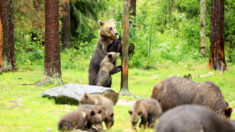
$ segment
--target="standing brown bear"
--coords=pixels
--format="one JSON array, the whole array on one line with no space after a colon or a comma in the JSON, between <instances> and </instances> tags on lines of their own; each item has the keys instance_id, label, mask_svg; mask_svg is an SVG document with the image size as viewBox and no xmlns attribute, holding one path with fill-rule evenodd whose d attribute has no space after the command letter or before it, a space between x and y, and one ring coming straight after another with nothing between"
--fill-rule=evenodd
<instances>
[{"instance_id":1,"label":"standing brown bear","mask_svg":"<svg viewBox=\"0 0 235 132\"><path fill-rule=\"evenodd\" d=\"M128 111L130 115L130 119L133 127L135 129L140 118L141 118L141 123L140 121L139 127L144 127L144 128L148 127L153 128L155 123L156 119L159 118L162 112L160 105L158 101L150 98L151 99L140 99L136 101L131 110Z\"/></svg>"},{"instance_id":2,"label":"standing brown bear","mask_svg":"<svg viewBox=\"0 0 235 132\"><path fill-rule=\"evenodd\" d=\"M154 86L151 97L159 101L163 112L180 105L187 104L196 104L203 105L209 108L214 111L219 115L224 116L222 117L228 118L230 117L232 112L232 108L228 106L228 104L224 99L224 98L220 89L217 85L212 82L208 81L204 82L201 83L192 81L188 79L177 77L170 77L160 82L160 83Z\"/></svg>"},{"instance_id":3,"label":"standing brown bear","mask_svg":"<svg viewBox=\"0 0 235 132\"><path fill-rule=\"evenodd\" d=\"M98 22L100 26L100 37L95 51L91 59L89 67L89 85L96 85L97 75L100 69L100 64L103 59L108 52L121 52L121 37L118 38L117 36L118 32L117 32L115 23L114 19L109 19L111 20L104 21L100 21ZM134 45L130 45L129 48L129 53L133 53L134 51Z\"/></svg>"}]
</instances>

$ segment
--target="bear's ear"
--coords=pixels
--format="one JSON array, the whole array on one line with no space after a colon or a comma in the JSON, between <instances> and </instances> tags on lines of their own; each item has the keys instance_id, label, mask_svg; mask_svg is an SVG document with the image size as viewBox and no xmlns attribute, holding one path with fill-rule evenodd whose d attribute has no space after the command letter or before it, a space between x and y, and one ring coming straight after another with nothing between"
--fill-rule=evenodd
<instances>
[{"instance_id":1,"label":"bear's ear","mask_svg":"<svg viewBox=\"0 0 235 132\"><path fill-rule=\"evenodd\" d=\"M133 112L132 111L132 110L129 110L128 112L131 116Z\"/></svg>"},{"instance_id":2,"label":"bear's ear","mask_svg":"<svg viewBox=\"0 0 235 132\"><path fill-rule=\"evenodd\" d=\"M94 114L96 113L92 110L90 114L92 116L96 115Z\"/></svg>"},{"instance_id":3,"label":"bear's ear","mask_svg":"<svg viewBox=\"0 0 235 132\"><path fill-rule=\"evenodd\" d=\"M111 61L112 59L112 54L108 54L108 57Z\"/></svg>"},{"instance_id":4,"label":"bear's ear","mask_svg":"<svg viewBox=\"0 0 235 132\"><path fill-rule=\"evenodd\" d=\"M142 116L142 112L138 112L139 117L141 114Z\"/></svg>"},{"instance_id":5,"label":"bear's ear","mask_svg":"<svg viewBox=\"0 0 235 132\"><path fill-rule=\"evenodd\" d=\"M226 118L230 118L231 114L233 110L232 108L228 106L225 110L225 114Z\"/></svg>"},{"instance_id":6,"label":"bear's ear","mask_svg":"<svg viewBox=\"0 0 235 132\"><path fill-rule=\"evenodd\" d=\"M87 98L88 98L88 94L86 93L84 93L84 97Z\"/></svg>"},{"instance_id":7,"label":"bear's ear","mask_svg":"<svg viewBox=\"0 0 235 132\"><path fill-rule=\"evenodd\" d=\"M112 117L114 116L114 113L113 113L109 116Z\"/></svg>"},{"instance_id":8,"label":"bear's ear","mask_svg":"<svg viewBox=\"0 0 235 132\"><path fill-rule=\"evenodd\" d=\"M104 22L100 20L98 22L100 25L101 27L104 23Z\"/></svg>"},{"instance_id":9,"label":"bear's ear","mask_svg":"<svg viewBox=\"0 0 235 132\"><path fill-rule=\"evenodd\" d=\"M102 109L101 107L98 111L99 115L100 114L102 113Z\"/></svg>"}]
</instances>

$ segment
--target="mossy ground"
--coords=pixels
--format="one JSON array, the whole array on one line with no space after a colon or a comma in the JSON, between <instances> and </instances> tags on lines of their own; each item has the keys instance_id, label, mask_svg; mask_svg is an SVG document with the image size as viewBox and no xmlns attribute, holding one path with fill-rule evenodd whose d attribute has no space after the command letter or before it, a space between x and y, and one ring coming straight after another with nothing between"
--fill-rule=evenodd
<instances>
[{"instance_id":1,"label":"mossy ground","mask_svg":"<svg viewBox=\"0 0 235 132\"><path fill-rule=\"evenodd\" d=\"M54 101L39 96L45 90L59 85L56 84L46 84L43 86L36 87L34 84L38 82L44 77L43 66L41 65L32 65L30 66L21 66L17 72L8 72L0 75L0 131L7 132L22 131L26 132L41 131L43 132L48 131L57 131L57 123L61 116L70 111L75 110L78 106L60 105L55 104ZM218 71L207 70L207 60L203 60L199 62L184 62L176 64L166 64L158 65L157 69L146 70L140 69L129 69L129 91L139 97L145 98L150 97L153 86L165 78L172 75L182 76L191 73L194 81L200 82L209 80L215 82L221 89L225 98L234 109L235 107L235 65L229 64L229 71L227 71L221 76ZM115 123L113 127L110 131L131 131L131 126L129 119L128 110L132 106L123 106L117 105L115 108ZM87 64L84 68L72 69L62 69L62 77L64 83L73 83L88 84L88 68ZM120 73L113 76L113 84L112 86L116 91L120 91ZM212 71L215 74L204 78L199 78L198 75L205 75ZM136 98L129 97L119 97L123 99L134 100ZM235 119L235 113L232 114L232 119ZM144 131L153 131L151 128Z\"/></svg>"}]
</instances>

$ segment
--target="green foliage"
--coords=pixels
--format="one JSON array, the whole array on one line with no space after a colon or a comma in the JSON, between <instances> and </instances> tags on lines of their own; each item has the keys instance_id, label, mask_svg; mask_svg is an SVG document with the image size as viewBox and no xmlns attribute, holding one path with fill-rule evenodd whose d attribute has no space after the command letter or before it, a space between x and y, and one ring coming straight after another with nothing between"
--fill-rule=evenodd
<instances>
[{"instance_id":1,"label":"green foliage","mask_svg":"<svg viewBox=\"0 0 235 132\"><path fill-rule=\"evenodd\" d=\"M131 16L130 21L136 20L135 22L130 23L130 37L129 42L135 44L135 53L129 61L130 68L134 67L145 68L150 66L157 67L161 66L162 63L177 63L188 60L200 60L200 36L199 32L200 28L200 20L199 16L200 10L200 0L194 0L190 1L186 0L175 0L175 7L172 9L172 0L151 1L147 0L143 0L141 1L137 1L137 15L135 19ZM61 53L64 54L68 54L69 59L62 63L62 67L69 69L77 68L82 65L78 65L73 59L80 60L80 58L90 59L95 49L97 41L99 37L99 26L97 23L97 19L106 20L112 18L116 20L117 29L121 35L122 33L122 25L123 1L117 0L95 0L72 0L71 5L72 49ZM15 5L16 10L15 15L16 46L17 62L19 64L26 64L43 63L44 52L43 49L44 32L43 28L34 28L44 24L37 23L35 26L34 21L43 15L44 3L42 0L37 4L30 0L29 4L36 8L30 8L26 2L21 3L17 2ZM225 47L227 60L235 62L234 57L235 55L234 44L235 39L234 14L234 4L233 0L229 0L225 2ZM211 1L207 0L207 11L206 42L206 57L209 57L209 48L210 44L209 40L210 34L210 23ZM27 18L31 16L25 13L33 9L35 10L31 12L39 12L31 22L31 20ZM33 34L36 34L36 40L31 39ZM136 27L132 27L134 23ZM171 11L175 8L174 12ZM23 8L25 4L27 6Z\"/></svg>"},{"instance_id":2,"label":"green foliage","mask_svg":"<svg viewBox=\"0 0 235 132\"><path fill-rule=\"evenodd\" d=\"M81 0L73 0L71 3L71 26L72 40L74 41L78 41L75 43L73 43L74 48L79 49L81 45L80 44L87 42L91 42L92 39L95 38L96 35L93 29L98 26L97 25L98 17L97 17L99 12L104 8L103 5L103 1Z\"/></svg>"},{"instance_id":3,"label":"green foliage","mask_svg":"<svg viewBox=\"0 0 235 132\"><path fill-rule=\"evenodd\" d=\"M226 1L225 2L225 29L224 27L225 33L225 46L227 47L229 58L228 60L231 61L235 62L234 55L235 57L235 49L234 51L235 47L235 25L234 27L235 23L234 19L235 17L235 4L233 0L228 0Z\"/></svg>"}]
</instances>

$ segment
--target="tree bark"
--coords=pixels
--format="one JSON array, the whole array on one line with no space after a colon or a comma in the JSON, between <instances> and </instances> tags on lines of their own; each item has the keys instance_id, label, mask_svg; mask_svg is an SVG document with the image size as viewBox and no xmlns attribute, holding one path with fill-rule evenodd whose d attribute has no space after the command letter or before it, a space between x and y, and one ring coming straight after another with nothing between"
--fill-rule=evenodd
<instances>
[{"instance_id":1,"label":"tree bark","mask_svg":"<svg viewBox=\"0 0 235 132\"><path fill-rule=\"evenodd\" d=\"M133 38L135 37L135 33L136 19L136 0L130 0L130 18L131 16L130 24L132 29L130 33L130 37Z\"/></svg>"},{"instance_id":2,"label":"tree bark","mask_svg":"<svg viewBox=\"0 0 235 132\"><path fill-rule=\"evenodd\" d=\"M171 0L171 15L174 16L175 8L175 0Z\"/></svg>"},{"instance_id":3,"label":"tree bark","mask_svg":"<svg viewBox=\"0 0 235 132\"><path fill-rule=\"evenodd\" d=\"M206 32L205 34L206 26L206 0L201 0L200 3L200 46L201 44L200 52L203 57L206 55L206 46L205 48L206 44Z\"/></svg>"},{"instance_id":4,"label":"tree bark","mask_svg":"<svg viewBox=\"0 0 235 132\"><path fill-rule=\"evenodd\" d=\"M62 22L62 47L65 48L71 48L71 34L70 19L70 0L62 0L63 15Z\"/></svg>"},{"instance_id":5,"label":"tree bark","mask_svg":"<svg viewBox=\"0 0 235 132\"><path fill-rule=\"evenodd\" d=\"M45 3L45 58L44 62L45 68L45 73L46 79L50 81L51 82L61 83L61 69L60 54L59 35L59 4L58 0L46 0Z\"/></svg>"},{"instance_id":6,"label":"tree bark","mask_svg":"<svg viewBox=\"0 0 235 132\"><path fill-rule=\"evenodd\" d=\"M223 73L223 71L227 69L227 66L225 61L224 44L224 0L212 0L211 5L212 12L211 17L211 25L210 44L210 55L208 67L210 69L218 70L222 71L219 73Z\"/></svg>"},{"instance_id":7,"label":"tree bark","mask_svg":"<svg viewBox=\"0 0 235 132\"><path fill-rule=\"evenodd\" d=\"M13 6L13 0L2 0L2 17L3 35L3 43L4 41L3 48L3 62L4 70L9 71L9 70L12 71L16 70L15 65L15 61L14 44L14 23Z\"/></svg>"},{"instance_id":8,"label":"tree bark","mask_svg":"<svg viewBox=\"0 0 235 132\"><path fill-rule=\"evenodd\" d=\"M2 0L0 0L0 73L3 72L3 38L2 23Z\"/></svg>"},{"instance_id":9,"label":"tree bark","mask_svg":"<svg viewBox=\"0 0 235 132\"><path fill-rule=\"evenodd\" d=\"M124 9L123 14L123 20L122 24L123 28L123 37L122 54L122 63L121 80L121 88L120 95L124 96L131 95L131 94L128 89L128 49L129 41L128 43L129 39L129 6L130 0L123 0Z\"/></svg>"}]
</instances>

